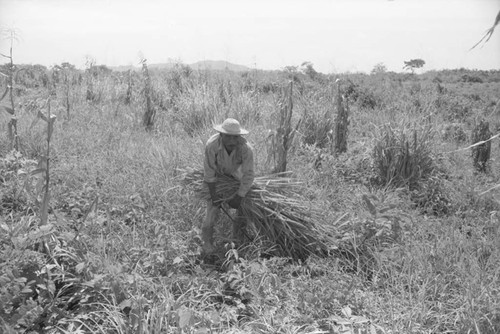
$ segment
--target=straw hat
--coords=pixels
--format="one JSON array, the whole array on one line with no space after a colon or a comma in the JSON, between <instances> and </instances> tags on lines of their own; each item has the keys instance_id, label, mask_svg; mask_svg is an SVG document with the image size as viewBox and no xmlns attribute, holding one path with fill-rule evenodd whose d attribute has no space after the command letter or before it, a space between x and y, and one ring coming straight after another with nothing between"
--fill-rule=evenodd
<instances>
[{"instance_id":1,"label":"straw hat","mask_svg":"<svg viewBox=\"0 0 500 334\"><path fill-rule=\"evenodd\" d=\"M242 128L241 129L240 123L236 120L231 118L227 118L222 124L216 125L215 124L214 129L221 133L232 135L245 135L249 133L250 132L246 130Z\"/></svg>"}]
</instances>

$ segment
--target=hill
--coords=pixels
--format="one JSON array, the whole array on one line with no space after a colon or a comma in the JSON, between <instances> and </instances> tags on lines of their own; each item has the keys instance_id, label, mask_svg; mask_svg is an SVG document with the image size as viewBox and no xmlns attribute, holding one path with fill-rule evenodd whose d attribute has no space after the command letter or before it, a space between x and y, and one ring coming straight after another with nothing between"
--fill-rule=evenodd
<instances>
[{"instance_id":1,"label":"hill","mask_svg":"<svg viewBox=\"0 0 500 334\"><path fill-rule=\"evenodd\" d=\"M220 61L207 60L203 61L200 61L189 65L192 69L197 70L201 69L224 70L228 70L236 72L241 72L250 70L250 68L246 66L243 65L233 64L229 62L225 61Z\"/></svg>"},{"instance_id":2,"label":"hill","mask_svg":"<svg viewBox=\"0 0 500 334\"><path fill-rule=\"evenodd\" d=\"M226 61L214 60L203 60L205 61L200 61L190 64L186 64L194 70L206 69L217 70L228 70L236 72L242 72L251 70L249 67L243 65L235 64ZM169 69L173 67L177 63L171 62L167 63L148 64L148 68L153 69ZM110 67L112 70L117 71L138 70L141 68L137 66L116 66L114 67Z\"/></svg>"}]
</instances>

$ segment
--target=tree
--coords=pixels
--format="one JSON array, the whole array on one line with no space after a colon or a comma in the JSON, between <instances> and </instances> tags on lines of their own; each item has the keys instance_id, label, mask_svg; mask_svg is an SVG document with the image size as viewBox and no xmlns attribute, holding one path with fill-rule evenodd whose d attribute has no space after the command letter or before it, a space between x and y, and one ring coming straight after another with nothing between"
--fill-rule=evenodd
<instances>
[{"instance_id":1,"label":"tree","mask_svg":"<svg viewBox=\"0 0 500 334\"><path fill-rule=\"evenodd\" d=\"M299 66L285 66L283 70L284 70L284 72L288 74L289 78L295 82L300 83L299 75L300 73L298 67Z\"/></svg>"},{"instance_id":2,"label":"tree","mask_svg":"<svg viewBox=\"0 0 500 334\"><path fill-rule=\"evenodd\" d=\"M385 73L387 72L387 68L383 62L376 64L373 69L372 68L371 74L378 74Z\"/></svg>"},{"instance_id":3,"label":"tree","mask_svg":"<svg viewBox=\"0 0 500 334\"><path fill-rule=\"evenodd\" d=\"M318 75L318 72L313 68L313 64L311 62L307 61L301 64L301 72L310 77L310 78L314 80Z\"/></svg>"},{"instance_id":4,"label":"tree","mask_svg":"<svg viewBox=\"0 0 500 334\"><path fill-rule=\"evenodd\" d=\"M420 68L421 68L425 65L425 61L421 59L412 59L408 61L404 61L404 65L403 69L407 69L411 70L412 74L414 73L415 69Z\"/></svg>"},{"instance_id":5,"label":"tree","mask_svg":"<svg viewBox=\"0 0 500 334\"><path fill-rule=\"evenodd\" d=\"M291 74L296 74L298 71L298 67L296 66L285 66L283 70L284 70L284 72Z\"/></svg>"}]
</instances>

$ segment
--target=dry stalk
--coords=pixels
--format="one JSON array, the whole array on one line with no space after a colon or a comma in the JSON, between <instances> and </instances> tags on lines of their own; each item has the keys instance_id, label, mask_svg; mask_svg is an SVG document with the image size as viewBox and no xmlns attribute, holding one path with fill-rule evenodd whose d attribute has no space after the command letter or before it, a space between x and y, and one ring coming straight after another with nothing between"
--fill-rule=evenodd
<instances>
[{"instance_id":1,"label":"dry stalk","mask_svg":"<svg viewBox=\"0 0 500 334\"><path fill-rule=\"evenodd\" d=\"M48 109L46 117L40 110L38 116L47 123L47 146L45 154L39 157L38 166L36 170L31 173L32 175L41 174L43 178L42 197L42 201L40 204L40 209L41 225L45 225L48 220L48 212L50 197L50 172L49 165L50 149L51 137L53 132L54 126L56 119L56 115L51 114L51 111L50 96L47 102Z\"/></svg>"},{"instance_id":2,"label":"dry stalk","mask_svg":"<svg viewBox=\"0 0 500 334\"><path fill-rule=\"evenodd\" d=\"M146 59L141 59L142 67L142 71L144 79L144 93L146 106L145 111L143 118L143 124L147 130L151 130L153 126L156 113L155 109L152 102L152 87L151 80L148 69Z\"/></svg>"},{"instance_id":3,"label":"dry stalk","mask_svg":"<svg viewBox=\"0 0 500 334\"><path fill-rule=\"evenodd\" d=\"M131 70L128 70L127 77L128 79L127 84L127 88L125 100L125 104L128 105L131 103L132 97L132 90L133 92L132 83L132 74Z\"/></svg>"},{"instance_id":4,"label":"dry stalk","mask_svg":"<svg viewBox=\"0 0 500 334\"><path fill-rule=\"evenodd\" d=\"M472 141L472 144L483 142L482 144L472 147L472 152L473 164L475 169L480 172L485 172L487 168L488 162L490 158L491 152L491 142L489 140L492 134L489 128L489 124L486 120L481 119L474 129L471 137Z\"/></svg>"},{"instance_id":5,"label":"dry stalk","mask_svg":"<svg viewBox=\"0 0 500 334\"><path fill-rule=\"evenodd\" d=\"M10 101L10 107L4 107L7 113L11 114L11 118L8 124L8 134L11 144L11 149L18 151L19 146L19 142L17 126L17 117L15 111L15 106L13 93L14 83L15 67L13 61L13 54L12 45L15 38L15 32L11 30L10 35L10 40L11 42L9 55L0 54L9 60L8 74L0 73L7 78L7 85L6 90L2 96L0 100L4 98L8 92Z\"/></svg>"},{"instance_id":6,"label":"dry stalk","mask_svg":"<svg viewBox=\"0 0 500 334\"><path fill-rule=\"evenodd\" d=\"M87 83L86 100L90 102L96 102L97 100L97 96L95 92L94 91L94 82L93 75L95 63L95 60L88 58L86 62L87 67L86 71L87 75Z\"/></svg>"},{"instance_id":7,"label":"dry stalk","mask_svg":"<svg viewBox=\"0 0 500 334\"><path fill-rule=\"evenodd\" d=\"M336 100L337 104L337 115L335 119L335 135L333 143L333 153L338 154L343 153L347 151L347 144L348 130L349 120L348 118L349 110L347 102L347 99L344 99L341 93L340 84L340 80L337 80L337 96Z\"/></svg>"},{"instance_id":8,"label":"dry stalk","mask_svg":"<svg viewBox=\"0 0 500 334\"><path fill-rule=\"evenodd\" d=\"M71 119L71 87L72 83L74 66L68 63L63 63L60 65L55 65L53 69L53 84L55 90L56 83L62 83L64 92L64 103L66 110L66 115L67 119Z\"/></svg>"},{"instance_id":9,"label":"dry stalk","mask_svg":"<svg viewBox=\"0 0 500 334\"><path fill-rule=\"evenodd\" d=\"M288 99L286 96L279 102L280 108L280 112L279 127L276 132L276 142L275 149L277 150L278 160L273 172L274 173L282 173L286 171L287 167L287 155L293 141L294 136L299 126L301 121L296 124L295 128L292 128L293 100L293 81L290 81Z\"/></svg>"},{"instance_id":10,"label":"dry stalk","mask_svg":"<svg viewBox=\"0 0 500 334\"><path fill-rule=\"evenodd\" d=\"M68 74L66 70L64 74L65 92L65 102L66 106L67 118L69 120L71 116L71 112L70 95L70 86L71 84L69 78L69 72Z\"/></svg>"}]
</instances>

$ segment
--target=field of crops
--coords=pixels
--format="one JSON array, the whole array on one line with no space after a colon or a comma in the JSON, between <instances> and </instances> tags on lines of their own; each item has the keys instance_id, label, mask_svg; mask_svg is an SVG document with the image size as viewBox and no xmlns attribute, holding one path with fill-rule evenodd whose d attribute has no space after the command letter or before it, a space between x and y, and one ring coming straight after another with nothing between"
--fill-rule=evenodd
<instances>
[{"instance_id":1,"label":"field of crops","mask_svg":"<svg viewBox=\"0 0 500 334\"><path fill-rule=\"evenodd\" d=\"M495 136L500 129L500 71L451 70L418 74L391 73L325 75L297 70L236 72L203 70L194 71L181 63L169 70L146 69L134 72L114 72L103 66L90 65L84 72L64 63L49 70L39 66L25 66L13 73L7 65L2 66L0 121L0 327L2 333L386 333L500 333L500 186L500 140ZM214 131L211 126L233 116L251 133L246 137L255 149L256 175L267 175L276 169L282 153L283 111L293 112L288 125L292 132L286 152L288 176L300 184L300 197L315 207L321 220L335 232L327 255L299 259L271 256L267 245L253 239L241 250L223 242L229 235L231 221L223 215L216 232L218 245L224 250L219 261L204 261L200 254L200 228L206 205L184 181L185 171L201 169L205 142ZM338 127L339 106L346 112L348 123ZM345 140L346 152L338 149L336 138ZM7 89L11 75L13 90Z\"/></svg>"}]
</instances>

